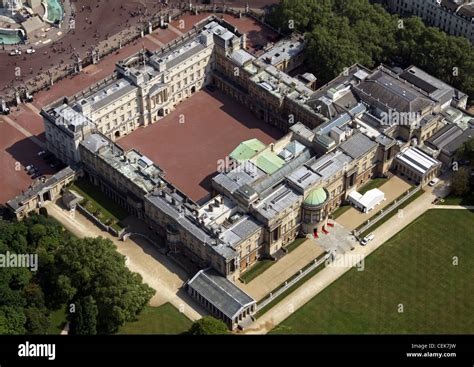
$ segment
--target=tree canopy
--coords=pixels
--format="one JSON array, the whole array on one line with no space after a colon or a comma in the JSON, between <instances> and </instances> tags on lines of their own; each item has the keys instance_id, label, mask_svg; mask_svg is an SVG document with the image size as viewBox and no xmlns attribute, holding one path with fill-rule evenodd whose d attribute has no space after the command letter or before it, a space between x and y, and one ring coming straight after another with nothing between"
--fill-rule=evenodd
<instances>
[{"instance_id":1,"label":"tree canopy","mask_svg":"<svg viewBox=\"0 0 474 367\"><path fill-rule=\"evenodd\" d=\"M193 323L189 331L189 334L194 335L218 335L227 334L229 331L225 323L222 321L211 316L206 316Z\"/></svg>"},{"instance_id":2,"label":"tree canopy","mask_svg":"<svg viewBox=\"0 0 474 367\"><path fill-rule=\"evenodd\" d=\"M21 222L0 221L0 253L27 254L37 254L39 263L37 271L22 267L3 267L0 272L0 334L46 334L50 323L50 313L66 305L71 312L68 316L73 333L82 334L109 333L115 332L125 322L134 320L154 294L154 290L142 282L141 276L128 270L123 256L118 253L111 241L101 238L78 239L73 237L60 225L52 219L39 215L33 215Z\"/></svg>"}]
</instances>

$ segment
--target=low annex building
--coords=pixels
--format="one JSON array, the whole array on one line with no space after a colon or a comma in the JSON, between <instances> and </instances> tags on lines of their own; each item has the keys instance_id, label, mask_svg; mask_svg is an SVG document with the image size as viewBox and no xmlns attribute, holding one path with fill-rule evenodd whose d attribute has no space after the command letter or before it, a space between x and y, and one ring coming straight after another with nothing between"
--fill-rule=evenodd
<instances>
[{"instance_id":1,"label":"low annex building","mask_svg":"<svg viewBox=\"0 0 474 367\"><path fill-rule=\"evenodd\" d=\"M239 324L250 321L255 314L257 309L256 301L235 285L211 269L201 270L192 278L187 282L187 290L189 295L197 300L202 304L215 316L225 321L231 330L237 328Z\"/></svg>"}]
</instances>

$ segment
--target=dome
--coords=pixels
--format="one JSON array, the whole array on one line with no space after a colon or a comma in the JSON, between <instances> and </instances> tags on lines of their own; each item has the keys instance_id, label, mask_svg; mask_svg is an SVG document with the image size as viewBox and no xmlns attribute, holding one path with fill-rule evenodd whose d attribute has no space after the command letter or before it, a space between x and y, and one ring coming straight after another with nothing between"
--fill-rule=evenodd
<instances>
[{"instance_id":1,"label":"dome","mask_svg":"<svg viewBox=\"0 0 474 367\"><path fill-rule=\"evenodd\" d=\"M312 206L318 206L323 204L327 199L327 194L324 188L319 188L311 191L304 201L304 204Z\"/></svg>"}]
</instances>

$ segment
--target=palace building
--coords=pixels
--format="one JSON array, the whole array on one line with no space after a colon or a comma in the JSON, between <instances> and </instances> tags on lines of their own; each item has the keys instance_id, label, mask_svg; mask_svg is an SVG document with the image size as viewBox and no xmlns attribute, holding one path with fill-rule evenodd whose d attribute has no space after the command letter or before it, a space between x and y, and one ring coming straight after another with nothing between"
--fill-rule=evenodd
<instances>
[{"instance_id":1,"label":"palace building","mask_svg":"<svg viewBox=\"0 0 474 367\"><path fill-rule=\"evenodd\" d=\"M256 314L256 306L251 299L233 288L233 282L260 259L281 257L286 247L299 236L313 235L322 231L331 215L352 193L375 177L383 177L390 170L401 173L415 184L423 185L440 173L441 163L436 158L436 149L426 149L423 143L450 122L443 115L448 108L457 110L465 108L467 96L415 67L399 72L382 65L372 70L355 64L326 85L314 91L315 77L308 73L293 78L288 73L303 64L304 39L300 34L278 42L257 57L246 50L246 37L230 24L215 17L209 17L180 39L156 52L144 50L118 63L115 75L74 96L63 98L43 109L48 149L65 163L80 166L84 175L133 215L143 220L167 245L171 253L187 257L202 270L188 284L189 293L234 328L243 320ZM124 150L114 141L140 127L155 123L175 109L178 104L210 83L238 101L267 123L279 127L286 135L268 146L255 139L244 142L229 153L233 167L212 177L212 198L199 205L174 186L159 167L136 150ZM215 302L225 293L226 304ZM16 202L15 213L21 212L21 205Z\"/></svg>"}]
</instances>

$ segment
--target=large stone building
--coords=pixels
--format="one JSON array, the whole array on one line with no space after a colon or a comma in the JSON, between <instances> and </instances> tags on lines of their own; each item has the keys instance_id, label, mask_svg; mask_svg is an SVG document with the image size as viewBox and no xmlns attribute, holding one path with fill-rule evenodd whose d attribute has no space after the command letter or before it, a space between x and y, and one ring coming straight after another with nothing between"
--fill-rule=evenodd
<instances>
[{"instance_id":1,"label":"large stone building","mask_svg":"<svg viewBox=\"0 0 474 367\"><path fill-rule=\"evenodd\" d=\"M386 5L389 11L405 16L415 15L421 17L425 22L431 26L437 27L449 34L457 36L462 36L467 38L474 44L474 1L466 0L384 0L379 2Z\"/></svg>"},{"instance_id":2,"label":"large stone building","mask_svg":"<svg viewBox=\"0 0 474 367\"><path fill-rule=\"evenodd\" d=\"M205 20L178 41L154 53L144 50L117 64L117 71L112 77L72 97L59 100L43 110L48 149L67 164L80 164L87 177L132 214L144 220L150 228L163 238L171 253L188 258L201 269L210 267L223 277L234 281L261 258L278 258L297 236L314 235L323 230L331 213L347 200L348 195L375 177L384 176L390 170L398 170L416 184L425 184L440 171L440 162L423 152L425 140L450 123L444 114L450 109L458 111L466 106L467 96L414 66L398 73L382 65L373 70L355 64L322 88L313 91L315 78L310 74L292 77L286 73L301 65L304 40L298 36L278 42L258 57L245 50L246 37L225 21L213 17ZM269 146L255 141L245 142L229 154L234 160L232 168L212 178L213 197L200 206L168 181L159 167L135 150L124 151L113 141L139 127L154 123L171 112L181 102L210 82L248 108L265 121L282 129L287 135ZM192 288L191 296L206 300L206 305L235 328L236 322L255 313L253 302L240 302L241 295L236 295L235 305L242 304L237 313L219 309L209 297L198 292L206 287Z\"/></svg>"}]
</instances>

